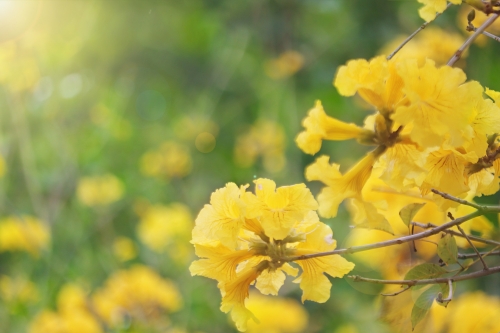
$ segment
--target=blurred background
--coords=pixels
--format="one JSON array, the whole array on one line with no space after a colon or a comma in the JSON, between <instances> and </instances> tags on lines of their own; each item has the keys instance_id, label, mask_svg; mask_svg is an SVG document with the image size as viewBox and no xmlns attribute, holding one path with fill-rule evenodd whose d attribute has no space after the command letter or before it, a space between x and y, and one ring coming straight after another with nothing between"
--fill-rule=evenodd
<instances>
[{"instance_id":1,"label":"blurred background","mask_svg":"<svg viewBox=\"0 0 500 333\"><path fill-rule=\"evenodd\" d=\"M188 267L195 257L189 240L196 215L214 191L229 182L246 184L259 177L272 178L280 186L304 182L303 170L315 158L304 154L293 143L307 112L319 98L330 116L360 124L366 115L366 106L356 98L341 98L331 84L337 68L348 60L390 53L400 39L421 25L417 1L314 0L197 1L133 0L95 1L4 0L0 1L0 332L236 332L227 315L220 311L220 294L215 281L189 275ZM377 287L357 285L335 278L330 299L326 304L300 303L300 290L288 280L279 299L251 294L249 307L261 318L261 326L250 327L251 332L388 332L390 327L378 320ZM466 37L466 11L456 7L443 14L433 26L440 31L409 45L408 50L444 63ZM485 39L473 45L466 60L460 61L469 78L500 91L499 45ZM326 143L320 151L347 168L367 151L355 142ZM344 208L336 219L325 220L332 228L340 248L350 233L348 215ZM321 185L308 184L315 195ZM480 282L469 282L472 289Z\"/></svg>"}]
</instances>

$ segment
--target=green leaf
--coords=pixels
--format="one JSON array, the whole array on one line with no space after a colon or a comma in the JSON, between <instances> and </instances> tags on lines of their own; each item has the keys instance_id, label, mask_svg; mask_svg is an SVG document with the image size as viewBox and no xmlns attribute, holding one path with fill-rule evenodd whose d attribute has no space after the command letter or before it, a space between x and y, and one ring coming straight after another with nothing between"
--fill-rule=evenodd
<instances>
[{"instance_id":1,"label":"green leaf","mask_svg":"<svg viewBox=\"0 0 500 333\"><path fill-rule=\"evenodd\" d=\"M438 286L434 285L428 289L423 292L417 299L412 309L411 317L412 329L413 331L416 326L427 314L434 300L442 289Z\"/></svg>"},{"instance_id":2,"label":"green leaf","mask_svg":"<svg viewBox=\"0 0 500 333\"><path fill-rule=\"evenodd\" d=\"M457 263L457 259L458 251L456 241L454 237L449 234L447 234L438 241L437 252L438 255L444 263L448 264L452 264Z\"/></svg>"},{"instance_id":3,"label":"green leaf","mask_svg":"<svg viewBox=\"0 0 500 333\"><path fill-rule=\"evenodd\" d=\"M406 226L409 226L414 217L418 212L425 204L426 203L414 203L408 205L404 207L400 210L399 214L403 222Z\"/></svg>"},{"instance_id":4,"label":"green leaf","mask_svg":"<svg viewBox=\"0 0 500 333\"><path fill-rule=\"evenodd\" d=\"M431 279L439 277L444 274L448 273L446 270L438 265L430 263L426 263L413 267L405 276L404 280L414 280ZM425 285L414 285L414 289L422 288Z\"/></svg>"}]
</instances>

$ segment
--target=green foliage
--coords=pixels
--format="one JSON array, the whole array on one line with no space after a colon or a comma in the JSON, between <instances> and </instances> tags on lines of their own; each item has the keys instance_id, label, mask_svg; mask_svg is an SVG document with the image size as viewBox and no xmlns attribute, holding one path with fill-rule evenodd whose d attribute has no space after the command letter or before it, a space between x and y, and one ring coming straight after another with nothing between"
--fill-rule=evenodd
<instances>
[{"instance_id":1,"label":"green foliage","mask_svg":"<svg viewBox=\"0 0 500 333\"><path fill-rule=\"evenodd\" d=\"M447 264L453 264L458 262L457 256L458 252L456 241L453 236L449 234L445 234L438 242L437 253L443 262Z\"/></svg>"}]
</instances>

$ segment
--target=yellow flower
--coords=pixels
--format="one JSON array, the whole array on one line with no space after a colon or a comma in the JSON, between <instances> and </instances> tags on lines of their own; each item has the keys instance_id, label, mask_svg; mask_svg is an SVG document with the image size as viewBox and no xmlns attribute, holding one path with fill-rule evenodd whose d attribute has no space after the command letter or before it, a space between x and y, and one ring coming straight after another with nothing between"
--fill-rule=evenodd
<instances>
[{"instance_id":1,"label":"yellow flower","mask_svg":"<svg viewBox=\"0 0 500 333\"><path fill-rule=\"evenodd\" d=\"M247 186L238 187L231 183L213 193L211 199L211 205L206 205L199 214L191 242L195 245L196 253L201 259L192 263L190 270L192 275L199 275L217 280L222 296L221 310L230 314L240 332L245 330L249 319L254 318L253 314L245 307L245 302L248 297L250 285L255 283L256 288L263 294L277 295L285 280L285 273L295 277L299 271L288 263L290 257L335 249L335 243L332 239L330 228L320 222L315 210L317 205L309 190L302 184L277 188L273 181L266 179L256 179L255 195L245 191ZM304 292L303 300L308 299L323 302L329 298L331 285L323 274L326 273L334 277L341 277L355 266L339 256L301 260L298 264L303 267L300 286Z\"/></svg>"},{"instance_id":2,"label":"yellow flower","mask_svg":"<svg viewBox=\"0 0 500 333\"><path fill-rule=\"evenodd\" d=\"M402 89L403 83L402 79L396 71L396 61L389 61L383 56L379 56L368 61L364 59L353 60L349 61L346 65L339 68L334 80L334 85L342 96L352 96L357 92L364 100L375 107L382 114L390 114L399 105L404 102Z\"/></svg>"},{"instance_id":3,"label":"yellow flower","mask_svg":"<svg viewBox=\"0 0 500 333\"><path fill-rule=\"evenodd\" d=\"M442 13L446 9L447 5L447 0L418 0L418 2L425 5L419 9L419 14L421 18L428 22L429 22L435 19L437 13ZM462 0L450 0L450 3L458 5L462 3Z\"/></svg>"},{"instance_id":4,"label":"yellow flower","mask_svg":"<svg viewBox=\"0 0 500 333\"><path fill-rule=\"evenodd\" d=\"M286 298L276 298L263 296L255 292L251 292L248 300L246 304L248 309L252 312L259 321L259 323L249 320L247 333L259 333L263 332L274 333L299 333L304 331L307 326L308 320L308 314L302 305L294 299Z\"/></svg>"},{"instance_id":5,"label":"yellow flower","mask_svg":"<svg viewBox=\"0 0 500 333\"><path fill-rule=\"evenodd\" d=\"M322 182L327 185L322 190L318 197L320 215L326 217L336 217L340 203L347 198L360 196L364 185L369 177L372 169L375 162L376 158L374 153L369 153L347 172L343 176L339 170L339 165L334 163L330 165L328 156L321 156L316 161L306 169L306 178L310 181L317 180Z\"/></svg>"},{"instance_id":6,"label":"yellow flower","mask_svg":"<svg viewBox=\"0 0 500 333\"><path fill-rule=\"evenodd\" d=\"M472 82L465 83L466 77L462 70L446 66L437 69L433 61L429 60L420 68L415 60L408 60L399 64L398 71L404 82L404 91L409 102L407 106L398 106L391 118L398 123L404 125L413 124L410 136L411 140L417 143L422 147L440 146L443 142L443 138L448 138L450 144L456 147L461 145L472 137L472 130L471 123L475 115L473 111L475 100L482 97L482 88L479 84Z\"/></svg>"},{"instance_id":7,"label":"yellow flower","mask_svg":"<svg viewBox=\"0 0 500 333\"><path fill-rule=\"evenodd\" d=\"M290 77L302 68L304 63L304 57L299 52L295 51L287 51L283 53L277 58L267 61L264 66L265 72L267 76L273 79L280 79Z\"/></svg>"},{"instance_id":8,"label":"yellow flower","mask_svg":"<svg viewBox=\"0 0 500 333\"><path fill-rule=\"evenodd\" d=\"M80 286L69 284L63 287L59 293L57 301L57 312L45 310L38 314L30 325L29 333L99 333L104 332L100 324L91 311L88 306L87 295Z\"/></svg>"},{"instance_id":9,"label":"yellow flower","mask_svg":"<svg viewBox=\"0 0 500 333\"><path fill-rule=\"evenodd\" d=\"M300 283L300 286L303 291L302 302L306 300L310 300L321 303L326 302L330 296L331 283L324 274L325 273L333 277L342 277L354 268L354 264L350 262L338 255L331 255L329 256L321 257L297 261L297 264L302 268L303 272L295 281ZM318 224L306 237L306 241L298 245L294 253L296 255L303 255L334 250L337 242L333 239L330 227L324 224Z\"/></svg>"},{"instance_id":10,"label":"yellow flower","mask_svg":"<svg viewBox=\"0 0 500 333\"><path fill-rule=\"evenodd\" d=\"M193 219L188 207L180 203L173 203L167 206L159 205L152 205L147 207L140 215L140 222L137 228L139 239L148 247L154 251L160 253L168 253L170 256L184 263L191 253L191 248L188 243L193 225Z\"/></svg>"},{"instance_id":11,"label":"yellow flower","mask_svg":"<svg viewBox=\"0 0 500 333\"><path fill-rule=\"evenodd\" d=\"M399 143L387 149L385 153L381 155L374 168L381 170L382 173L380 177L385 181L385 183L397 189L401 190L421 185L426 175L425 164L429 151L423 149L413 143Z\"/></svg>"},{"instance_id":12,"label":"yellow flower","mask_svg":"<svg viewBox=\"0 0 500 333\"><path fill-rule=\"evenodd\" d=\"M236 143L234 149L234 155L235 161L239 166L246 167L252 166L256 161L259 156L262 156L263 167L269 172L279 172L286 166L286 160L284 152L286 143L286 139L284 131L281 125L273 121L260 119L247 131L237 137Z\"/></svg>"},{"instance_id":13,"label":"yellow flower","mask_svg":"<svg viewBox=\"0 0 500 333\"><path fill-rule=\"evenodd\" d=\"M345 123L334 118L327 116L324 111L320 101L316 101L315 107L310 110L308 116L303 121L303 126L307 129L300 133L296 139L298 147L306 153L313 155L319 151L321 147L322 140L345 140L355 138L360 138L363 133L370 132L354 124L350 123Z\"/></svg>"},{"instance_id":14,"label":"yellow flower","mask_svg":"<svg viewBox=\"0 0 500 333\"><path fill-rule=\"evenodd\" d=\"M0 178L2 178L5 174L7 170L7 168L5 160L3 156L1 154L0 157Z\"/></svg>"},{"instance_id":15,"label":"yellow flower","mask_svg":"<svg viewBox=\"0 0 500 333\"><path fill-rule=\"evenodd\" d=\"M121 199L124 192L124 186L121 180L111 174L107 174L102 176L84 177L80 179L77 188L77 198L84 204L91 207L98 206L108 205Z\"/></svg>"},{"instance_id":16,"label":"yellow flower","mask_svg":"<svg viewBox=\"0 0 500 333\"><path fill-rule=\"evenodd\" d=\"M121 324L126 317L136 320L149 322L153 322L157 320L165 320L164 316L164 312L172 312L176 311L181 307L182 299L178 290L171 281L164 279L149 267L140 265L136 265L128 270L122 270L115 273L107 280L104 287L94 293L93 298L93 303L96 313L107 323L113 327Z\"/></svg>"},{"instance_id":17,"label":"yellow flower","mask_svg":"<svg viewBox=\"0 0 500 333\"><path fill-rule=\"evenodd\" d=\"M446 308L434 304L431 310L432 315L436 316L438 325L435 327L439 329L437 332L445 333L464 333L471 332L498 333L500 330L500 323L498 320L498 313L500 313L500 299L494 296L488 295L481 291L465 293L453 299Z\"/></svg>"},{"instance_id":18,"label":"yellow flower","mask_svg":"<svg viewBox=\"0 0 500 333\"><path fill-rule=\"evenodd\" d=\"M176 177L183 178L191 172L192 164L192 160L187 147L181 144L172 141L168 141L163 143L159 149L146 152L141 158L140 163L140 169L143 174L147 176L159 178L166 178L168 179Z\"/></svg>"},{"instance_id":19,"label":"yellow flower","mask_svg":"<svg viewBox=\"0 0 500 333\"><path fill-rule=\"evenodd\" d=\"M39 295L38 291L35 284L30 281L20 277L12 278L3 274L0 278L0 296L2 300L6 303L33 303L38 301Z\"/></svg>"},{"instance_id":20,"label":"yellow flower","mask_svg":"<svg viewBox=\"0 0 500 333\"><path fill-rule=\"evenodd\" d=\"M454 195L461 195L465 193L469 190L468 183L468 178L465 171L466 166L470 163L475 163L478 159L476 154L474 152L466 153L461 152L452 148L445 149L440 149L429 154L425 167L428 171L427 175L421 187L422 194L428 194L432 188Z\"/></svg>"},{"instance_id":21,"label":"yellow flower","mask_svg":"<svg viewBox=\"0 0 500 333\"><path fill-rule=\"evenodd\" d=\"M41 221L36 218L28 216L16 217L18 216L12 216L0 220L0 252L9 251L26 251L35 256L39 256L41 250L47 247L50 240L50 233L48 227Z\"/></svg>"},{"instance_id":22,"label":"yellow flower","mask_svg":"<svg viewBox=\"0 0 500 333\"><path fill-rule=\"evenodd\" d=\"M248 185L238 188L236 184L232 183L228 183L225 188L218 189L211 196L210 205L205 205L199 214L195 221L195 226L193 230L193 236L192 243L201 244L206 244L215 241L220 241L223 245L232 249L236 249L237 238L244 220L245 215L243 198L240 198Z\"/></svg>"},{"instance_id":23,"label":"yellow flower","mask_svg":"<svg viewBox=\"0 0 500 333\"><path fill-rule=\"evenodd\" d=\"M132 259L136 257L137 255L137 249L133 241L130 239L126 237L117 237L113 243L113 251L115 255L119 260L124 262Z\"/></svg>"},{"instance_id":24,"label":"yellow flower","mask_svg":"<svg viewBox=\"0 0 500 333\"><path fill-rule=\"evenodd\" d=\"M289 186L284 186L277 189L273 181L266 179L259 179L253 182L256 184L255 191L258 202L249 208L254 209L260 216L260 222L265 233L269 237L280 240L289 235L291 230L299 220L301 222L309 211L317 209L317 203L309 190L304 184L300 184Z\"/></svg>"}]
</instances>

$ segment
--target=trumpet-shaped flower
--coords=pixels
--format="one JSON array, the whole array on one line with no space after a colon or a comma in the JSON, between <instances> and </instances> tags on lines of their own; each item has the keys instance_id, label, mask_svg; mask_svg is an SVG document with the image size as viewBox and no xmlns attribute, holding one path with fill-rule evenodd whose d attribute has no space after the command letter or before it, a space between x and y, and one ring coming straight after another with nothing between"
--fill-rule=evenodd
<instances>
[{"instance_id":1,"label":"trumpet-shaped flower","mask_svg":"<svg viewBox=\"0 0 500 333\"><path fill-rule=\"evenodd\" d=\"M217 190L212 196L211 205L206 205L198 217L192 240L200 260L193 262L190 268L191 274L203 276L217 280L222 296L221 310L230 314L240 332L245 330L249 319L254 317L245 304L249 294L249 289L252 284L263 294L276 295L284 283L287 275L297 276L299 270L288 263L295 256L334 249L335 245L330 228L320 222L315 210L318 205L309 190L302 184L276 188L276 184L268 179L256 179L255 194L246 191L247 185L239 188L230 182L225 188ZM304 294L303 300L308 299L323 302L328 299L331 285L324 273L340 278L355 266L339 256L305 259L297 263L304 269L299 279ZM207 217L206 209L216 209L206 207L226 207L219 214L219 221ZM204 235L200 235L201 231L212 226L220 231L212 232L207 229ZM228 226L222 227L217 223L223 219ZM230 237L221 231L225 228L229 231Z\"/></svg>"},{"instance_id":2,"label":"trumpet-shaped flower","mask_svg":"<svg viewBox=\"0 0 500 333\"><path fill-rule=\"evenodd\" d=\"M326 217L336 217L339 204L347 198L360 196L364 185L371 173L371 171L376 160L374 152L368 154L347 172L343 176L339 170L339 165L334 163L330 165L328 156L322 156L317 159L315 163L309 166L306 170L306 177L309 181L316 180L320 181L327 185L321 192L318 197L320 215Z\"/></svg>"},{"instance_id":3,"label":"trumpet-shaped flower","mask_svg":"<svg viewBox=\"0 0 500 333\"><path fill-rule=\"evenodd\" d=\"M360 138L363 133L368 131L351 123L345 123L334 118L327 116L320 101L316 101L315 107L310 110L307 117L303 121L303 125L306 130L300 133L296 139L297 145L306 153L313 155L319 151L321 147L322 140L345 140L355 138Z\"/></svg>"}]
</instances>

